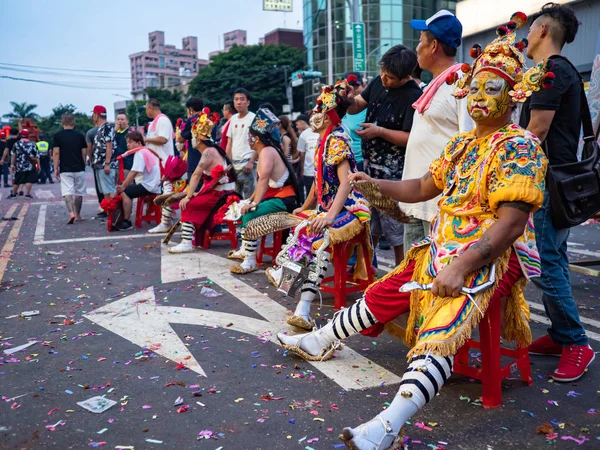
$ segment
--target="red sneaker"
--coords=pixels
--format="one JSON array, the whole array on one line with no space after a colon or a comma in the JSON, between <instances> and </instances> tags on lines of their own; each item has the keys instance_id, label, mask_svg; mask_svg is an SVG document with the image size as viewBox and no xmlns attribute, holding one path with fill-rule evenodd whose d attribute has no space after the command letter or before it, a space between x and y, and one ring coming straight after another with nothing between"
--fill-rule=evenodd
<instances>
[{"instance_id":1,"label":"red sneaker","mask_svg":"<svg viewBox=\"0 0 600 450\"><path fill-rule=\"evenodd\" d=\"M529 353L533 355L537 355L554 356L560 357L562 354L563 348L560 344L556 344L548 334L547 334L542 337L534 341L529 347Z\"/></svg>"},{"instance_id":2,"label":"red sneaker","mask_svg":"<svg viewBox=\"0 0 600 450\"><path fill-rule=\"evenodd\" d=\"M582 376L587 368L595 358L595 354L593 350L589 345L581 346L573 346L565 347L564 346L558 367L551 376L555 381L562 382L568 382L577 380Z\"/></svg>"}]
</instances>

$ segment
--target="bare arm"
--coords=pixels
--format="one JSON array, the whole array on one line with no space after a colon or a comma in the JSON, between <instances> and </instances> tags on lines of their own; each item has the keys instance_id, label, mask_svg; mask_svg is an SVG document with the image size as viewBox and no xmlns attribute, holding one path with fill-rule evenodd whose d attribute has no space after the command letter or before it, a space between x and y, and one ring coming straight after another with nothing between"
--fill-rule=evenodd
<instances>
[{"instance_id":1,"label":"bare arm","mask_svg":"<svg viewBox=\"0 0 600 450\"><path fill-rule=\"evenodd\" d=\"M59 147L54 147L52 156L54 167L55 175L59 175L59 162L60 156L59 151ZM85 160L85 155L84 157L84 162ZM85 153L85 148L84 151Z\"/></svg>"},{"instance_id":2,"label":"bare arm","mask_svg":"<svg viewBox=\"0 0 600 450\"><path fill-rule=\"evenodd\" d=\"M188 185L186 197L190 199L195 196L195 192L202 177L203 171L207 170L211 165L213 160L212 156L210 152L205 152L202 156L200 162L197 166L193 173Z\"/></svg>"},{"instance_id":3,"label":"bare arm","mask_svg":"<svg viewBox=\"0 0 600 450\"><path fill-rule=\"evenodd\" d=\"M351 103L347 111L347 114L358 114L368 107L368 103L361 95L353 96L353 87L347 86L346 91L347 89L347 100Z\"/></svg>"},{"instance_id":4,"label":"bare arm","mask_svg":"<svg viewBox=\"0 0 600 450\"><path fill-rule=\"evenodd\" d=\"M460 295L460 290L464 285L466 277L471 273L489 264L504 253L517 239L524 231L532 206L523 202L507 202L501 204L497 211L498 219L483 235L476 244L472 245L469 249L441 271L436 278L432 291L436 295L442 297L456 297Z\"/></svg>"},{"instance_id":5,"label":"bare arm","mask_svg":"<svg viewBox=\"0 0 600 450\"><path fill-rule=\"evenodd\" d=\"M105 162L111 162L112 156L112 151L113 149L112 142L107 142L106 145L106 155Z\"/></svg>"},{"instance_id":6,"label":"bare arm","mask_svg":"<svg viewBox=\"0 0 600 450\"><path fill-rule=\"evenodd\" d=\"M390 180L372 180L379 185L381 194L394 200L406 203L417 203L429 200L439 195L442 191L435 185L431 173L427 172L422 178L416 179L396 181Z\"/></svg>"},{"instance_id":7,"label":"bare arm","mask_svg":"<svg viewBox=\"0 0 600 450\"><path fill-rule=\"evenodd\" d=\"M356 132L362 139L373 139L379 137L396 145L402 147L406 147L410 133L405 131L393 130L369 123L363 123L359 125L363 128L356 131Z\"/></svg>"},{"instance_id":8,"label":"bare arm","mask_svg":"<svg viewBox=\"0 0 600 450\"><path fill-rule=\"evenodd\" d=\"M528 125L527 130L534 134L543 142L546 138L556 112L552 110L546 110L532 109L531 114L530 121Z\"/></svg>"},{"instance_id":9,"label":"bare arm","mask_svg":"<svg viewBox=\"0 0 600 450\"><path fill-rule=\"evenodd\" d=\"M253 197L253 202L257 204L261 202L268 188L268 183L274 168L274 162L276 157L274 149L268 149L264 148L261 153L262 157L258 161L258 171L260 174Z\"/></svg>"},{"instance_id":10,"label":"bare arm","mask_svg":"<svg viewBox=\"0 0 600 450\"><path fill-rule=\"evenodd\" d=\"M227 142L226 153L226 154L229 159L229 160L233 160L232 155L232 140L230 137Z\"/></svg>"},{"instance_id":11,"label":"bare arm","mask_svg":"<svg viewBox=\"0 0 600 450\"><path fill-rule=\"evenodd\" d=\"M140 172L130 170L127 177L125 179L120 187L120 191L122 192L123 191L133 182L135 178Z\"/></svg>"},{"instance_id":12,"label":"bare arm","mask_svg":"<svg viewBox=\"0 0 600 450\"><path fill-rule=\"evenodd\" d=\"M305 156L305 152L299 152L300 174L301 177L305 176L304 175L304 170Z\"/></svg>"},{"instance_id":13,"label":"bare arm","mask_svg":"<svg viewBox=\"0 0 600 450\"><path fill-rule=\"evenodd\" d=\"M92 163L92 145L91 143L87 143L87 156L90 166ZM85 158L84 156L84 160L85 162Z\"/></svg>"},{"instance_id":14,"label":"bare arm","mask_svg":"<svg viewBox=\"0 0 600 450\"><path fill-rule=\"evenodd\" d=\"M169 141L164 137L160 136L156 136L158 137L146 138L145 139L146 144L163 145L164 145Z\"/></svg>"},{"instance_id":15,"label":"bare arm","mask_svg":"<svg viewBox=\"0 0 600 450\"><path fill-rule=\"evenodd\" d=\"M291 140L288 136L284 136L282 139L282 147L284 155L287 157L290 155L291 147Z\"/></svg>"}]
</instances>

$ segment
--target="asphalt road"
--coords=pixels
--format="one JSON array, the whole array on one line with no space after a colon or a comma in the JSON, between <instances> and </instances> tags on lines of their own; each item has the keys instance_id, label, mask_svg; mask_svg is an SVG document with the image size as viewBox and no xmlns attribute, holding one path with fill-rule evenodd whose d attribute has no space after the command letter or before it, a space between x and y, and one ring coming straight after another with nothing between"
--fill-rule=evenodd
<instances>
[{"instance_id":1,"label":"asphalt road","mask_svg":"<svg viewBox=\"0 0 600 450\"><path fill-rule=\"evenodd\" d=\"M269 286L262 270L238 279L227 273L227 243L215 243L210 250L184 258L173 257L160 245L160 238L143 235L149 227L124 233L107 233L104 223L93 218L99 208L92 195L85 199L83 214L88 220L68 227L58 185L34 187L34 201L0 199L0 214L22 218L0 222L0 311L0 396L0 449L81 449L89 447L151 449L323 449L342 448L337 436L344 426L354 426L369 419L394 398L398 385L391 384L404 372L406 350L401 343L385 334L375 339L358 336L348 341L346 351L333 361L312 365L284 352L269 340L277 329L285 329L285 312L295 305ZM502 407L485 410L478 401L482 385L456 374L433 401L405 427L412 449L600 448L599 362L578 383L558 384L548 378L558 359L532 356L533 386L527 387L517 378L505 381ZM573 291L595 347L600 348L599 278L573 273ZM600 256L600 226L590 225L572 230L573 259ZM534 314L531 326L535 338L545 334L544 316L539 293L531 286L526 292ZM103 396L117 403L103 413L93 414L77 404L95 396ZM317 322L326 321L333 313L331 296L324 296ZM549 440L536 432L537 426L552 423L558 437ZM380 252L383 270L392 258L390 252ZM32 341L32 346L10 355L5 352ZM219 296L207 296L202 288L210 288ZM39 311L38 315L22 316L25 311Z\"/></svg>"}]
</instances>

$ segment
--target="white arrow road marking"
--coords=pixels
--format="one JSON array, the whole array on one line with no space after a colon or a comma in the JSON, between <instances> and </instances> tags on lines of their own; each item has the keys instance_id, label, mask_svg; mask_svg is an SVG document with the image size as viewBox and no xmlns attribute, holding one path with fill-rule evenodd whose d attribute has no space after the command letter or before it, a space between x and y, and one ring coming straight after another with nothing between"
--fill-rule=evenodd
<instances>
[{"instance_id":1,"label":"white arrow road marking","mask_svg":"<svg viewBox=\"0 0 600 450\"><path fill-rule=\"evenodd\" d=\"M43 190L37 189L33 192L35 192L37 198L44 199L56 198L55 197L55 195L49 190Z\"/></svg>"},{"instance_id":2,"label":"white arrow road marking","mask_svg":"<svg viewBox=\"0 0 600 450\"><path fill-rule=\"evenodd\" d=\"M290 330L285 322L290 313L286 308L230 274L229 269L232 262L224 258L204 252L169 255L166 246L162 246L161 255L162 283L207 277L267 320L262 320L240 315L197 309L156 305L152 288L114 302L87 314L86 318L142 347L152 348L155 352L174 361L184 363L187 367L201 375L206 376L200 365L170 326L173 323L207 326L218 326L261 337L277 344L276 333ZM400 383L401 378L345 346L333 359L326 362L310 362L313 366L346 390L371 388L386 384Z\"/></svg>"}]
</instances>

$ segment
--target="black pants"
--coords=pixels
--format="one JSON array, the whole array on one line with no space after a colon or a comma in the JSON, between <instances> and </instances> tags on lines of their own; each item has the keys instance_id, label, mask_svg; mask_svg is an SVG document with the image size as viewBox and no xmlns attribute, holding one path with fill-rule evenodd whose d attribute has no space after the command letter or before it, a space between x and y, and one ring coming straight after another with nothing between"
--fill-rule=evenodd
<instances>
[{"instance_id":1,"label":"black pants","mask_svg":"<svg viewBox=\"0 0 600 450\"><path fill-rule=\"evenodd\" d=\"M304 198L305 199L307 198L309 194L311 189L314 182L314 177L303 176L303 181L305 193Z\"/></svg>"},{"instance_id":2,"label":"black pants","mask_svg":"<svg viewBox=\"0 0 600 450\"><path fill-rule=\"evenodd\" d=\"M3 175L3 179L4 185L6 188L8 186L8 182L9 170L10 164L8 163L6 163L2 166L0 166L1 167L0 171L1 171L0 175Z\"/></svg>"},{"instance_id":3,"label":"black pants","mask_svg":"<svg viewBox=\"0 0 600 450\"><path fill-rule=\"evenodd\" d=\"M50 163L50 159L48 155L45 155L40 157L40 171L39 178L41 183L45 184L47 179L48 181L52 183L53 182L51 174Z\"/></svg>"}]
</instances>

